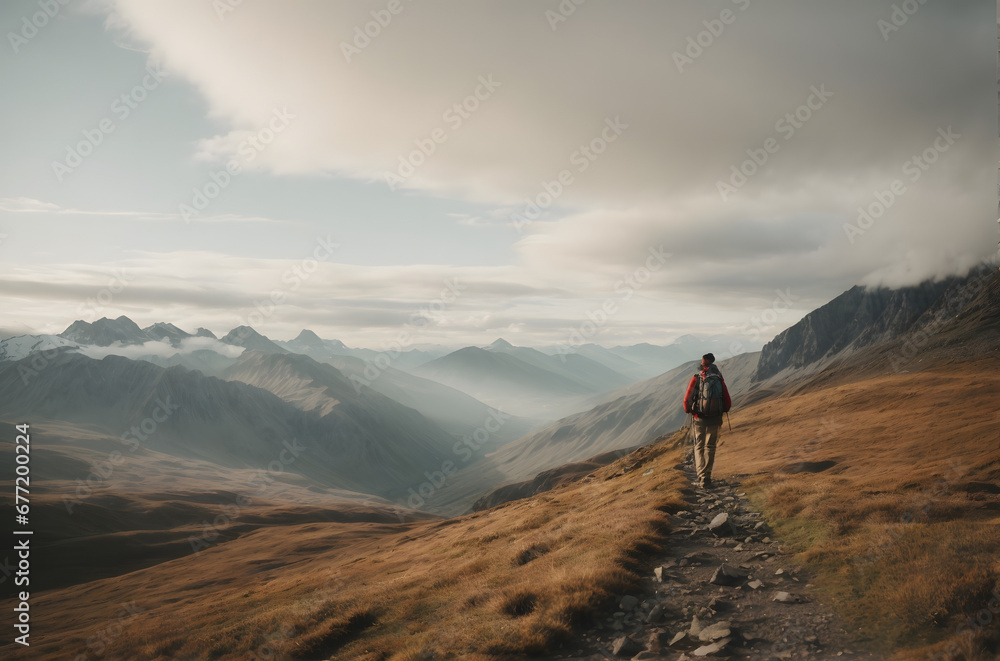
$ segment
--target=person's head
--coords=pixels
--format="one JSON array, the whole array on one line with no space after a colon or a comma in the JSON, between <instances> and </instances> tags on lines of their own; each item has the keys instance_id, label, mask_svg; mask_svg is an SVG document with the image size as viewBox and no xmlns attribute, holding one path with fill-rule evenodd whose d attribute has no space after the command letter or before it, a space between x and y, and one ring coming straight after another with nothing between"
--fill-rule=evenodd
<instances>
[{"instance_id":1,"label":"person's head","mask_svg":"<svg viewBox=\"0 0 1000 661\"><path fill-rule=\"evenodd\" d=\"M715 358L712 353L708 353L702 356L701 365L703 369L715 363Z\"/></svg>"}]
</instances>

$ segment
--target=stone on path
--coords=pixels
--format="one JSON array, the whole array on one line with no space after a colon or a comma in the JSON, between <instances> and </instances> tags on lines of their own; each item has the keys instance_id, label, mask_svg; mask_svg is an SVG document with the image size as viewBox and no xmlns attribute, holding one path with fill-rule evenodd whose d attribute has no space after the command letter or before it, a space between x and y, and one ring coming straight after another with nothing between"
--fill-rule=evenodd
<instances>
[{"instance_id":1,"label":"stone on path","mask_svg":"<svg viewBox=\"0 0 1000 661\"><path fill-rule=\"evenodd\" d=\"M709 581L713 584L723 586L733 586L741 582L749 574L746 571L724 563L717 569Z\"/></svg>"},{"instance_id":2,"label":"stone on path","mask_svg":"<svg viewBox=\"0 0 1000 661\"><path fill-rule=\"evenodd\" d=\"M704 627L698 617L694 615L688 632L691 636L696 637L698 636Z\"/></svg>"},{"instance_id":3,"label":"stone on path","mask_svg":"<svg viewBox=\"0 0 1000 661\"><path fill-rule=\"evenodd\" d=\"M633 656L642 650L641 646L629 636L622 636L614 641L611 648L611 652L616 656L629 657Z\"/></svg>"},{"instance_id":4,"label":"stone on path","mask_svg":"<svg viewBox=\"0 0 1000 661\"><path fill-rule=\"evenodd\" d=\"M707 645L695 649L692 653L693 656L700 657L712 655L722 651L725 647L730 642L730 638L724 638Z\"/></svg>"},{"instance_id":5,"label":"stone on path","mask_svg":"<svg viewBox=\"0 0 1000 661\"><path fill-rule=\"evenodd\" d=\"M622 611L630 611L634 609L641 601L636 597L631 595L625 595L620 601L619 606Z\"/></svg>"},{"instance_id":6,"label":"stone on path","mask_svg":"<svg viewBox=\"0 0 1000 661\"><path fill-rule=\"evenodd\" d=\"M699 633L698 638L704 642L714 642L720 639L726 638L731 635L731 623L728 621L721 621L703 628Z\"/></svg>"},{"instance_id":7,"label":"stone on path","mask_svg":"<svg viewBox=\"0 0 1000 661\"><path fill-rule=\"evenodd\" d=\"M646 624L654 624L658 623L663 620L663 608L662 604L657 604L650 610L645 619Z\"/></svg>"},{"instance_id":8,"label":"stone on path","mask_svg":"<svg viewBox=\"0 0 1000 661\"><path fill-rule=\"evenodd\" d=\"M729 514L724 512L715 516L708 525L708 530L717 536L730 536L735 533L735 529L731 521L729 521Z\"/></svg>"}]
</instances>

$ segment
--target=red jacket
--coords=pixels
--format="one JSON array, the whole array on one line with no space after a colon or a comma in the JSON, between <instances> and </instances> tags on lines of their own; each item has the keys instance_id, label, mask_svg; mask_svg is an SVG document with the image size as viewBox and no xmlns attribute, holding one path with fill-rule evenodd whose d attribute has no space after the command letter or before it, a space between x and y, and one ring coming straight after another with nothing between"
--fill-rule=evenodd
<instances>
[{"instance_id":1,"label":"red jacket","mask_svg":"<svg viewBox=\"0 0 1000 661\"><path fill-rule=\"evenodd\" d=\"M686 413L692 413L691 408L694 398L695 390L699 374L695 373L692 377L687 388L683 401L683 408ZM723 388L723 411L728 412L731 407L731 398L724 380L719 372ZM714 366L713 365L704 369L699 373L703 374ZM697 414L693 414L696 419L700 419ZM717 366L714 371L718 371Z\"/></svg>"}]
</instances>

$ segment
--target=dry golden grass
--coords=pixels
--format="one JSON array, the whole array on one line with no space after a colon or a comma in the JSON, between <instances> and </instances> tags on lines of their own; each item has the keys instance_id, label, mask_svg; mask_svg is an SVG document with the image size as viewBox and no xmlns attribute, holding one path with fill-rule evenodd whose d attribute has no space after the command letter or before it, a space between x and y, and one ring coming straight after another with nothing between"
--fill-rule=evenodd
<instances>
[{"instance_id":1,"label":"dry golden grass","mask_svg":"<svg viewBox=\"0 0 1000 661\"><path fill-rule=\"evenodd\" d=\"M1000 396L1000 363L995 358L975 363L938 365L922 372L846 380L761 402L735 412L733 433L725 432L717 458L717 473L751 473L743 484L781 537L800 550L799 560L819 571L818 586L859 631L901 661L934 658L996 658L1000 641L1000 603L990 592L1000 588L1000 497L992 492L1000 480L1000 434L996 409ZM787 472L791 466L830 460L837 464L820 472ZM967 626L978 614L980 625Z\"/></svg>"},{"instance_id":2,"label":"dry golden grass","mask_svg":"<svg viewBox=\"0 0 1000 661\"><path fill-rule=\"evenodd\" d=\"M199 553L118 577L39 594L32 603L37 632L31 659L57 652L66 659L87 651L87 639L106 629L123 603L132 601L145 611L127 621L110 636L100 658L140 660L191 659L364 659L423 660L430 651L438 658L486 659L542 651L569 637L572 627L637 585L644 557L663 546L667 512L683 509L684 475L673 468L681 456L669 441L640 450L596 471L592 478L482 512L446 520L403 524L358 524L322 523L264 528ZM21 652L7 647L0 651L17 659Z\"/></svg>"}]
</instances>

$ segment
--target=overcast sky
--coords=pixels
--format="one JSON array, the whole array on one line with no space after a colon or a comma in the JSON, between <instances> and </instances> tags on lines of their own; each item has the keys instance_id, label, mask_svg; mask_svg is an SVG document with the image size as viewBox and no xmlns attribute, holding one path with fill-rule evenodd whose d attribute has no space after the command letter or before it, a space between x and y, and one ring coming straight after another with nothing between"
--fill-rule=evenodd
<instances>
[{"instance_id":1,"label":"overcast sky","mask_svg":"<svg viewBox=\"0 0 1000 661\"><path fill-rule=\"evenodd\" d=\"M127 315L142 326L168 320L190 331L202 325L220 334L243 322L278 340L304 329L372 349L408 330L413 341L484 345L499 336L527 346L566 341L575 330L602 344L665 343L684 333L763 333L765 340L856 283L901 285L964 270L997 250L996 6L988 1L764 1L567 0L310 2L217 0L15 1L1 4L0 104L0 329L58 333L75 320Z\"/></svg>"}]
</instances>

